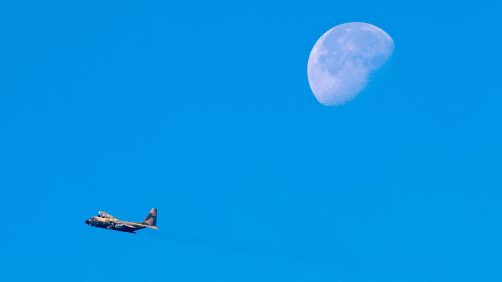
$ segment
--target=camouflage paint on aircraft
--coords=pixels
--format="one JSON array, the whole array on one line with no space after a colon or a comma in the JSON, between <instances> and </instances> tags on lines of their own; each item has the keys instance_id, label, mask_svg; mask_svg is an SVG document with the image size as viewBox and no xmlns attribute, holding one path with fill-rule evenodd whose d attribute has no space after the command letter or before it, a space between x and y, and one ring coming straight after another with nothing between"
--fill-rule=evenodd
<instances>
[{"instance_id":1,"label":"camouflage paint on aircraft","mask_svg":"<svg viewBox=\"0 0 502 282\"><path fill-rule=\"evenodd\" d=\"M155 229L156 230L158 229L156 225L157 219L157 208L152 208L147 216L143 222L136 222L124 221L117 218L103 211L99 211L99 214L88 219L84 221L87 224L94 227L102 228L124 232L133 233L138 230L145 228Z\"/></svg>"}]
</instances>

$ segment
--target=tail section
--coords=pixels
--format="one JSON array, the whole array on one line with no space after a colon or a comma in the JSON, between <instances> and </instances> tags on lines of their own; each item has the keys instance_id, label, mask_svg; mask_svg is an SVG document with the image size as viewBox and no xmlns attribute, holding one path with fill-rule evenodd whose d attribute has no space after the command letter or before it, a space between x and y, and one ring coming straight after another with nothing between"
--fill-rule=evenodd
<instances>
[{"instance_id":1,"label":"tail section","mask_svg":"<svg viewBox=\"0 0 502 282\"><path fill-rule=\"evenodd\" d=\"M153 229L157 229L156 224L157 226L157 210L156 208L152 208L149 213L145 219L143 223L148 226L148 227Z\"/></svg>"}]
</instances>

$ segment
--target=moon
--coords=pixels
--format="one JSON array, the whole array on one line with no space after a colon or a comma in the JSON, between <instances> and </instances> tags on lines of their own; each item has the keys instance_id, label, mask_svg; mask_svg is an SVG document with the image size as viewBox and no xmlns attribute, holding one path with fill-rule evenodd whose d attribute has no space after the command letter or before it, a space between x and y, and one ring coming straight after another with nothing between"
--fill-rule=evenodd
<instances>
[{"instance_id":1,"label":"moon","mask_svg":"<svg viewBox=\"0 0 502 282\"><path fill-rule=\"evenodd\" d=\"M394 41L385 31L371 24L359 22L352 22L335 26L323 34L317 41L311 51L308 61L307 71L309 84L312 91L318 102L326 106L342 105L351 100L366 87L370 74L381 67L390 57L394 49Z\"/></svg>"}]
</instances>

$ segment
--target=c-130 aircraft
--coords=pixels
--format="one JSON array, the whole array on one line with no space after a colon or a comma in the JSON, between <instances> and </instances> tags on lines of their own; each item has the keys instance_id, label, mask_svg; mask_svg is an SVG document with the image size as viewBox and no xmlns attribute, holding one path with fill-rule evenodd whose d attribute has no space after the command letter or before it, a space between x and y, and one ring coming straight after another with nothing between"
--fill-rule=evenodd
<instances>
[{"instance_id":1,"label":"c-130 aircraft","mask_svg":"<svg viewBox=\"0 0 502 282\"><path fill-rule=\"evenodd\" d=\"M85 220L85 223L91 226L101 228L105 228L109 230L114 230L124 232L132 233L136 233L135 231L145 228L149 228L151 229L158 230L156 225L157 221L157 208L152 208L147 216L143 222L136 222L124 221L117 218L103 211L99 211L98 215Z\"/></svg>"}]
</instances>

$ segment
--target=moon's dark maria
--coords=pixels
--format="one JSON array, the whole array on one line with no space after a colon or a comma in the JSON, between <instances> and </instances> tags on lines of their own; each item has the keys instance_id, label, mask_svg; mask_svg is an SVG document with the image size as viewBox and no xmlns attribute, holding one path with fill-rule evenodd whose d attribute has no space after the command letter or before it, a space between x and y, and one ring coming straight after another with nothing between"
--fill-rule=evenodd
<instances>
[{"instance_id":1,"label":"moon's dark maria","mask_svg":"<svg viewBox=\"0 0 502 282\"><path fill-rule=\"evenodd\" d=\"M390 57L394 49L394 41L385 31L371 24L359 22L353 22L335 26L322 35L317 41L310 53L307 70L309 84L314 95L320 103L327 106L340 105L352 100L356 95L364 89L368 82L368 76L383 65Z\"/></svg>"}]
</instances>

